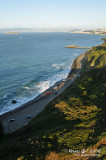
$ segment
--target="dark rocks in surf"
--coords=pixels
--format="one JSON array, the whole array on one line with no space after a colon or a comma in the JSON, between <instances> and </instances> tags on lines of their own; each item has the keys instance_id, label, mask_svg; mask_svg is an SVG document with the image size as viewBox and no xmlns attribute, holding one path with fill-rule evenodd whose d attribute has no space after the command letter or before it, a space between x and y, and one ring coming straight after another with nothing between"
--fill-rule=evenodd
<instances>
[{"instance_id":1,"label":"dark rocks in surf","mask_svg":"<svg viewBox=\"0 0 106 160\"><path fill-rule=\"evenodd\" d=\"M12 104L14 104L18 102L16 100L12 100Z\"/></svg>"}]
</instances>

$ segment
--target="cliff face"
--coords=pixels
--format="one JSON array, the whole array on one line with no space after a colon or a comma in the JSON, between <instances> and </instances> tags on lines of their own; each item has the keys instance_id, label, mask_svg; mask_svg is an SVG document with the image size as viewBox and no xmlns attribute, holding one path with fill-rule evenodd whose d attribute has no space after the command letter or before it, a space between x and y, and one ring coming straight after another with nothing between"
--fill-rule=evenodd
<instances>
[{"instance_id":1,"label":"cliff face","mask_svg":"<svg viewBox=\"0 0 106 160\"><path fill-rule=\"evenodd\" d=\"M102 68L105 64L106 66L106 44L102 44L102 45L95 47L94 46L91 50L87 51L85 57L86 55L86 61L84 62L88 65L85 67L84 65L84 68L91 68L89 69L96 68Z\"/></svg>"},{"instance_id":2,"label":"cliff face","mask_svg":"<svg viewBox=\"0 0 106 160\"><path fill-rule=\"evenodd\" d=\"M82 157L75 156L73 152L77 150L79 151L83 149L90 151L90 149L99 149L101 159L105 159L105 127L106 121L105 117L106 113L106 101L105 103L106 97L105 91L106 83L106 44L94 47L85 53L85 57L83 61L83 65L82 70L79 77L75 80L71 86L66 89L63 93L50 103L46 107L43 112L40 113L35 119L31 121L29 125L21 129L17 132L9 136L1 143L0 150L0 158L4 160L6 159L17 160L15 159L21 160L25 159L38 160L43 160L46 154L46 159L55 157L59 160L66 159L82 159ZM90 159L99 159L97 155ZM88 159L87 155L85 158ZM47 155L50 151L51 153Z\"/></svg>"}]
</instances>

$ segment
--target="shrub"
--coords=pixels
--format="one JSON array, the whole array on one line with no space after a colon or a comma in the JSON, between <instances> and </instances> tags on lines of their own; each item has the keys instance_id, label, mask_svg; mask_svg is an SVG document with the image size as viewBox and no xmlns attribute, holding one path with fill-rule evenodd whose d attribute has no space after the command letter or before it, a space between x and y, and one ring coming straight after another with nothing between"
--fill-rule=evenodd
<instances>
[{"instance_id":1,"label":"shrub","mask_svg":"<svg viewBox=\"0 0 106 160\"><path fill-rule=\"evenodd\" d=\"M45 160L58 160L59 159L58 154L54 152L51 152L46 156Z\"/></svg>"}]
</instances>

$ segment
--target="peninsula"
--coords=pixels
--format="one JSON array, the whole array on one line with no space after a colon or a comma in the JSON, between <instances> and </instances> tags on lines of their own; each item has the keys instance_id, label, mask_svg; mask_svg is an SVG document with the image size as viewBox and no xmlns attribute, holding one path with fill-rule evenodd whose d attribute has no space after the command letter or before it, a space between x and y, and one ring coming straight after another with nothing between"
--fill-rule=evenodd
<instances>
[{"instance_id":1,"label":"peninsula","mask_svg":"<svg viewBox=\"0 0 106 160\"><path fill-rule=\"evenodd\" d=\"M19 32L6 32L3 34L19 34Z\"/></svg>"},{"instance_id":2,"label":"peninsula","mask_svg":"<svg viewBox=\"0 0 106 160\"><path fill-rule=\"evenodd\" d=\"M104 28L105 29L101 28L100 29L86 30L77 30L69 33L74 33L87 34L91 34L102 35L106 35L106 29Z\"/></svg>"},{"instance_id":3,"label":"peninsula","mask_svg":"<svg viewBox=\"0 0 106 160\"><path fill-rule=\"evenodd\" d=\"M90 49L90 47L79 47L76 45L70 45L72 46L67 46L64 48L72 48L85 49Z\"/></svg>"}]
</instances>

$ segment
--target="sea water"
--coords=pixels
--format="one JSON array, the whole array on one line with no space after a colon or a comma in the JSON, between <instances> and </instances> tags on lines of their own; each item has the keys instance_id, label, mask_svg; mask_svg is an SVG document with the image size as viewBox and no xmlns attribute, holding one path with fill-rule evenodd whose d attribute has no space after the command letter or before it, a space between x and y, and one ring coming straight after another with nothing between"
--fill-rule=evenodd
<instances>
[{"instance_id":1,"label":"sea water","mask_svg":"<svg viewBox=\"0 0 106 160\"><path fill-rule=\"evenodd\" d=\"M99 35L95 35L64 33L29 33L9 34L5 34L1 33L0 36L0 114L2 114L16 108L29 101L36 97L51 86L57 81L66 78L70 70L71 66L73 60L82 53L84 53L87 49L64 48L68 45L77 45L80 47L91 47L102 43L101 37L104 37ZM12 100L16 100L17 102L16 104L12 104Z\"/></svg>"}]
</instances>

